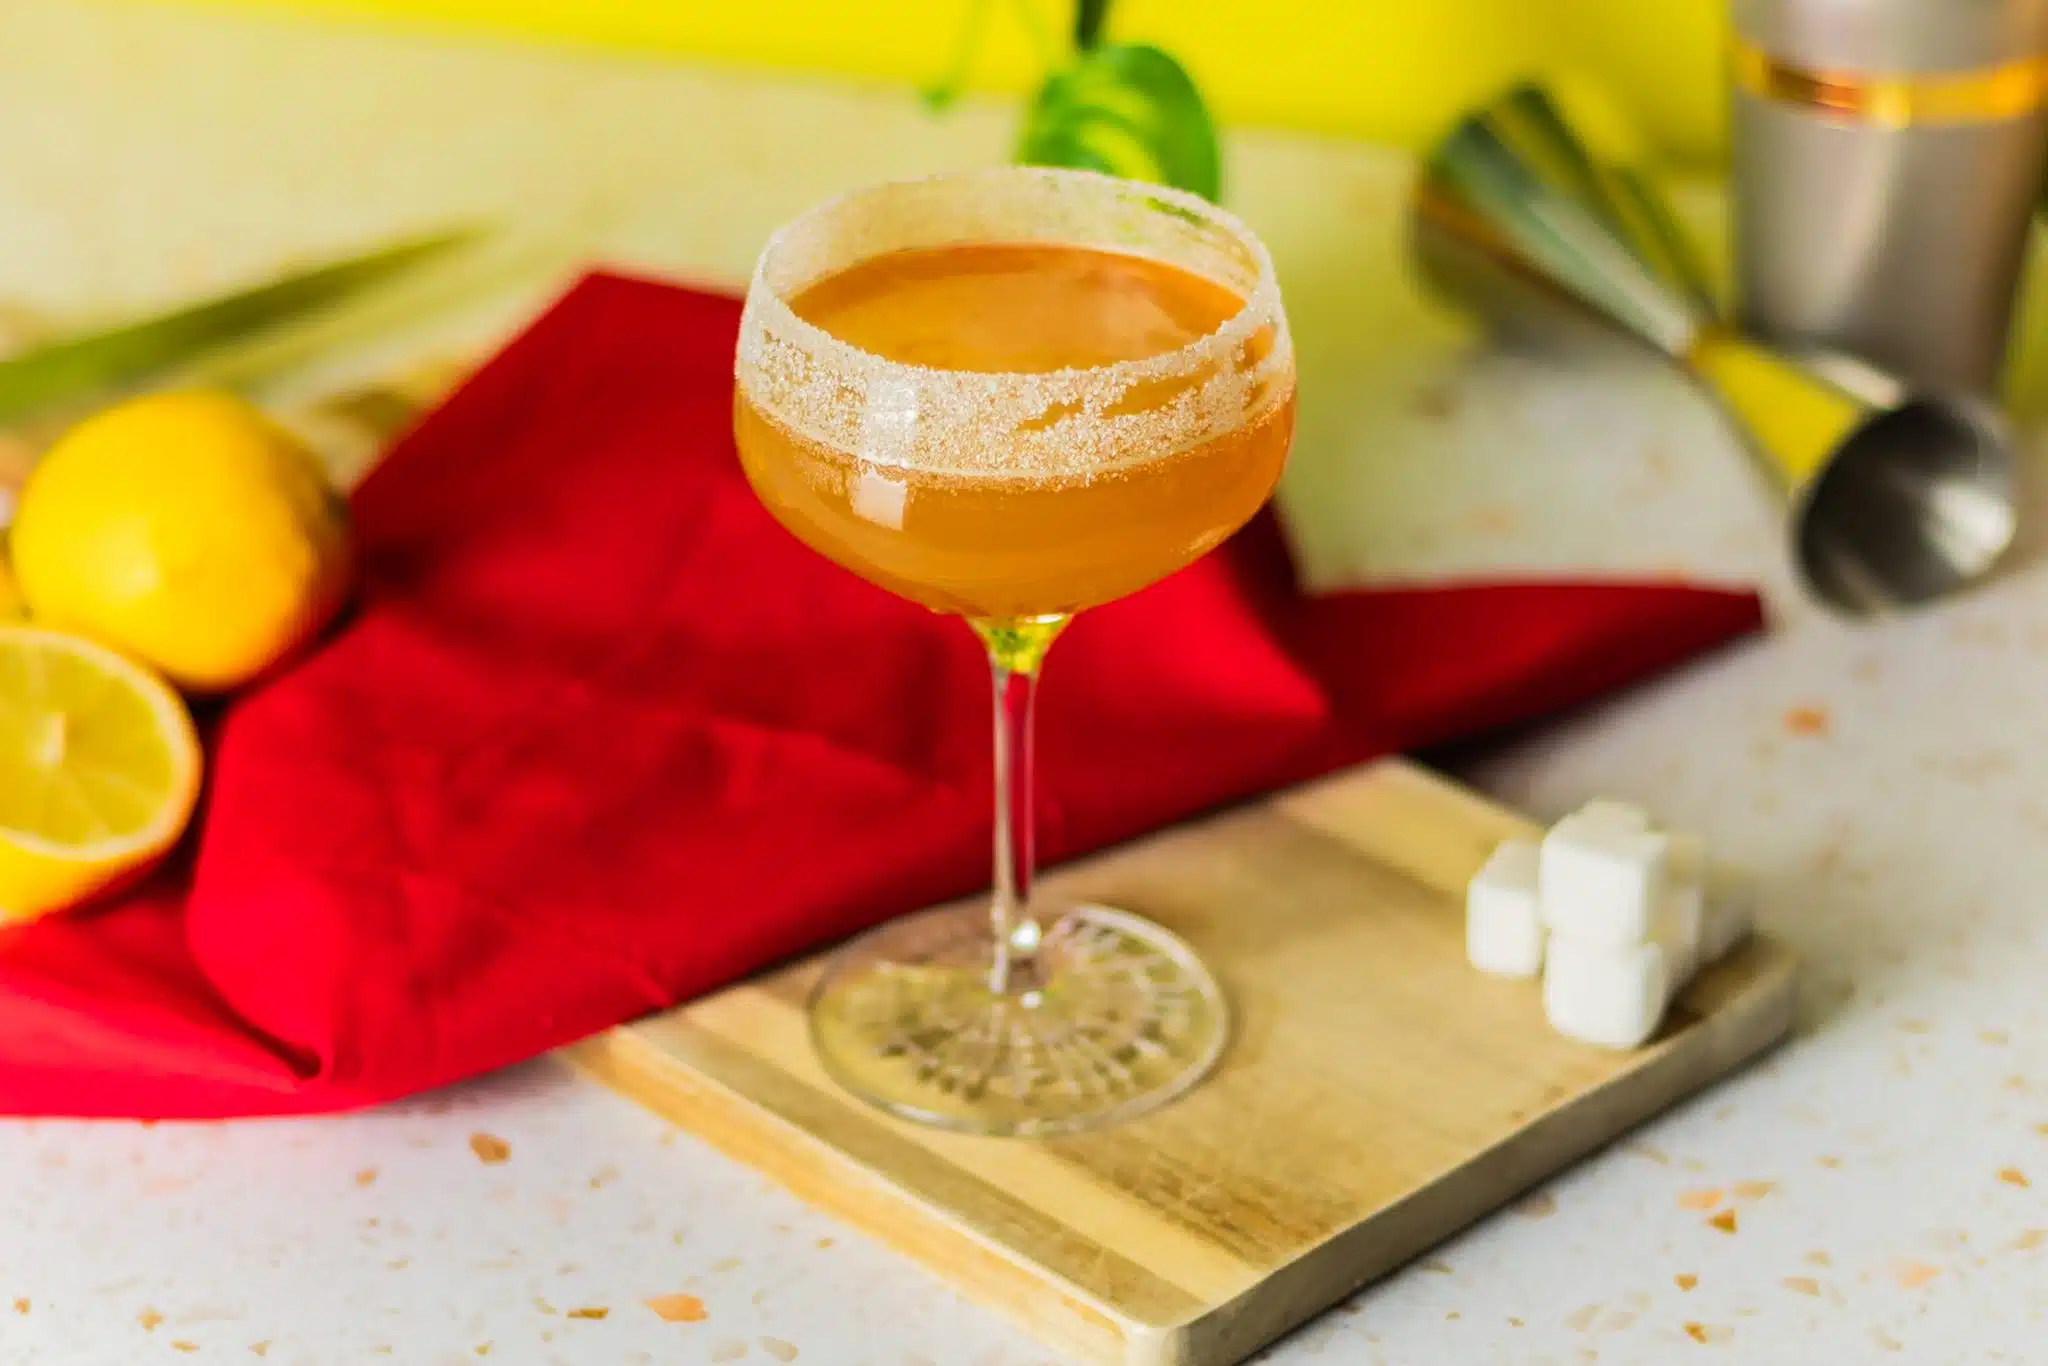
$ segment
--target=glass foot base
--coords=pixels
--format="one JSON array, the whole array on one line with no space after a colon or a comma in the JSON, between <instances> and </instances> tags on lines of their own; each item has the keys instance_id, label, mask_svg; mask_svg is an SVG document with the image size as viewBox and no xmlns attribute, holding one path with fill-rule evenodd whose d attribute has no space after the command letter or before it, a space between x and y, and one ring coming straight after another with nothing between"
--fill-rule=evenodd
<instances>
[{"instance_id":1,"label":"glass foot base","mask_svg":"<svg viewBox=\"0 0 2048 1366\"><path fill-rule=\"evenodd\" d=\"M994 945L985 911L935 910L884 924L849 944L833 961L811 997L811 1034L828 1074L853 1094L902 1118L981 1135L1052 1135L1117 1123L1155 1109L1187 1091L1215 1066L1228 1036L1227 1010L1217 983L1182 940L1146 920L1108 908L1081 905L1050 924L1021 989L997 996L988 985Z\"/></svg>"}]
</instances>

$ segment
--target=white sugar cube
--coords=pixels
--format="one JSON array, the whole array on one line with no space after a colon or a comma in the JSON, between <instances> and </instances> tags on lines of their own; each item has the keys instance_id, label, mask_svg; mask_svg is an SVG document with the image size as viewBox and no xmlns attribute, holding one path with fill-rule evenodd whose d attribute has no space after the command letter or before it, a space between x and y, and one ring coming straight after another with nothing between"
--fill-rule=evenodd
<instances>
[{"instance_id":1,"label":"white sugar cube","mask_svg":"<svg viewBox=\"0 0 2048 1366\"><path fill-rule=\"evenodd\" d=\"M1610 827L1635 830L1647 830L1651 828L1651 822L1646 811L1636 804L1615 799L1595 798L1581 806L1575 815Z\"/></svg>"},{"instance_id":2,"label":"white sugar cube","mask_svg":"<svg viewBox=\"0 0 2048 1366\"><path fill-rule=\"evenodd\" d=\"M1533 978L1541 969L1545 934L1538 904L1538 849L1534 843L1523 841L1502 842L1467 886L1467 958L1479 971L1510 978Z\"/></svg>"},{"instance_id":3,"label":"white sugar cube","mask_svg":"<svg viewBox=\"0 0 2048 1366\"><path fill-rule=\"evenodd\" d=\"M1753 890L1746 878L1732 870L1716 867L1707 876L1702 924L1700 960L1702 965L1719 961L1749 937L1753 927Z\"/></svg>"},{"instance_id":4,"label":"white sugar cube","mask_svg":"<svg viewBox=\"0 0 2048 1366\"><path fill-rule=\"evenodd\" d=\"M1539 886L1543 917L1549 931L1621 949L1653 938L1667 880L1668 837L1661 833L1625 827L1595 816L1573 815L1555 825L1542 841L1539 865Z\"/></svg>"},{"instance_id":5,"label":"white sugar cube","mask_svg":"<svg viewBox=\"0 0 2048 1366\"><path fill-rule=\"evenodd\" d=\"M1694 883L1666 887L1653 938L1665 952L1669 976L1668 989L1676 996L1707 960L1703 956L1704 928L1704 903L1701 885Z\"/></svg>"},{"instance_id":6,"label":"white sugar cube","mask_svg":"<svg viewBox=\"0 0 2048 1366\"><path fill-rule=\"evenodd\" d=\"M1690 832L1672 832L1668 837L1665 889L1654 936L1665 949L1670 978L1669 988L1674 995L1687 983L1702 963L1706 864L1704 839Z\"/></svg>"},{"instance_id":7,"label":"white sugar cube","mask_svg":"<svg viewBox=\"0 0 2048 1366\"><path fill-rule=\"evenodd\" d=\"M1581 1042L1614 1049L1633 1049L1648 1040L1660 1024L1667 1003L1669 974L1663 948L1655 941L1624 947L1592 944L1555 933L1549 939L1543 993L1546 1015L1554 1029Z\"/></svg>"},{"instance_id":8,"label":"white sugar cube","mask_svg":"<svg viewBox=\"0 0 2048 1366\"><path fill-rule=\"evenodd\" d=\"M1686 881L1703 884L1707 872L1705 840L1694 832L1672 831L1667 834L1668 841L1666 865L1669 878L1674 884Z\"/></svg>"}]
</instances>

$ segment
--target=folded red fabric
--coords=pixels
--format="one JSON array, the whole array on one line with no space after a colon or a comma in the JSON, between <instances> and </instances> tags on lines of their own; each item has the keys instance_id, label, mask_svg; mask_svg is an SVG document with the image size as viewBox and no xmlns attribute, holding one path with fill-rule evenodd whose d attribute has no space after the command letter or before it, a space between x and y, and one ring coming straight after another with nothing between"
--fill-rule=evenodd
<instances>
[{"instance_id":1,"label":"folded red fabric","mask_svg":"<svg viewBox=\"0 0 2048 1366\"><path fill-rule=\"evenodd\" d=\"M867 585L802 548L761 510L740 474L729 434L734 299L602 275L581 284L394 451L355 498L365 575L361 606L323 649L219 718L202 831L176 866L111 907L0 934L0 1113L189 1118L316 1111L369 1104L482 1073L711 988L893 914L986 884L990 804L987 677L970 632ZM1501 585L1300 597L1276 526L1263 517L1220 552L1149 591L1086 616L1055 649L1041 705L1042 849L1053 860L1366 757L1483 731L1576 704L1760 625L1754 597L1675 586Z\"/></svg>"}]
</instances>

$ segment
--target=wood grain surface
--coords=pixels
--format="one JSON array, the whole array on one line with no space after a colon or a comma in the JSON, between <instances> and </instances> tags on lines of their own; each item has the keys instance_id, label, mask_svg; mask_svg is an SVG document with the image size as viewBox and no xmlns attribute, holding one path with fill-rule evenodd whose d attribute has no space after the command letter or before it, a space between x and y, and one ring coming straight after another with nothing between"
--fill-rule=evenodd
<instances>
[{"instance_id":1,"label":"wood grain surface","mask_svg":"<svg viewBox=\"0 0 2048 1366\"><path fill-rule=\"evenodd\" d=\"M809 960L583 1043L571 1055L606 1081L890 1245L1063 1352L1093 1362L1219 1366L1237 1360L1769 1046L1791 1025L1795 964L1781 946L1757 940L1694 981L1650 1046L1624 1055L1576 1045L1546 1027L1536 984L1497 981L1470 970L1462 953L1462 885L1499 839L1532 830L1526 821L1405 761L1389 759L1066 866L1040 884L1048 899L1107 903L1152 917L1186 937L1218 973L1235 1011L1235 1036L1218 1073L1189 1097L1135 1123L1075 1137L1035 1141L974 1138L900 1123L836 1089L811 1056L802 1005L819 963Z\"/></svg>"}]
</instances>

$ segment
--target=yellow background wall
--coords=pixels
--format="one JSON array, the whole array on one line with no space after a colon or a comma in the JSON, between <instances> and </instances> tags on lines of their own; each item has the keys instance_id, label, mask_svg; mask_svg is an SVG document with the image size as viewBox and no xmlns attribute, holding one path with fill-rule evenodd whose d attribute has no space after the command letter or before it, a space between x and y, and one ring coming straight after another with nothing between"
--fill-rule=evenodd
<instances>
[{"instance_id":1,"label":"yellow background wall","mask_svg":"<svg viewBox=\"0 0 2048 1366\"><path fill-rule=\"evenodd\" d=\"M1687 161L1713 158L1721 148L1722 0L1116 0L1111 35L1159 42L1188 65L1226 122L1274 124L1416 145L1463 108L1515 76L1532 72L1590 77L1623 104L1660 148ZM463 26L716 60L924 85L948 69L974 0L238 0ZM1042 48L1065 43L1072 0L988 0L985 34L969 85L983 91L1020 91L1043 69Z\"/></svg>"}]
</instances>

